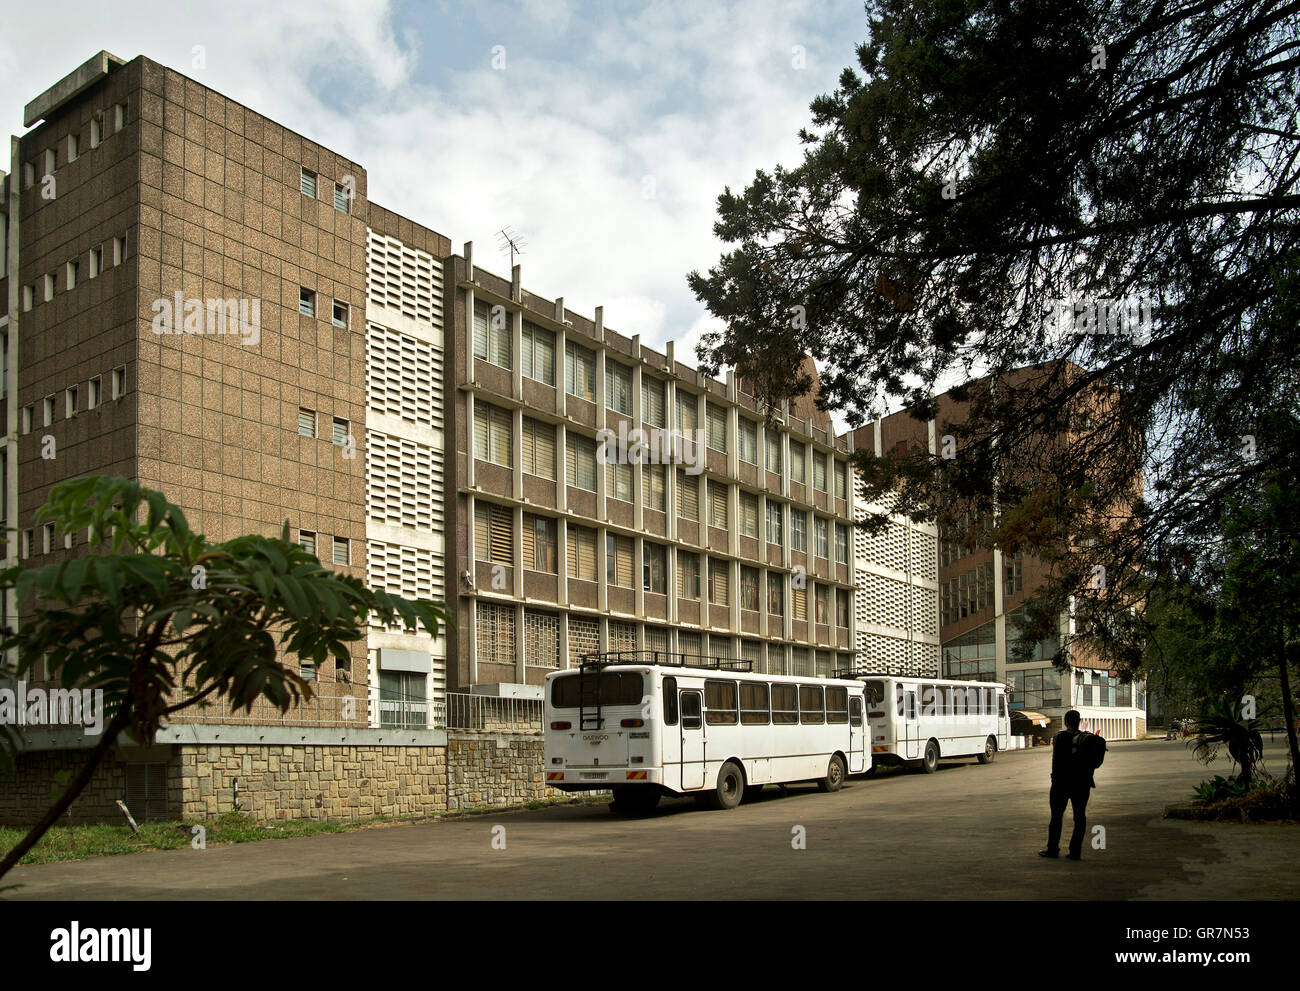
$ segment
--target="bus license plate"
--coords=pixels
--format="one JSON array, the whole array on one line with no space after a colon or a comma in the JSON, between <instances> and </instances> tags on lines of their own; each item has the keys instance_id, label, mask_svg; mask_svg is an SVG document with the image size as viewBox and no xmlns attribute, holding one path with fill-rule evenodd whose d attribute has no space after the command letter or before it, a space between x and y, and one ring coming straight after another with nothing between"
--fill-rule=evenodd
<instances>
[{"instance_id":1,"label":"bus license plate","mask_svg":"<svg viewBox=\"0 0 1300 991\"><path fill-rule=\"evenodd\" d=\"M598 773L594 772L580 772L580 778L586 780L605 780L607 777L607 773L603 772Z\"/></svg>"}]
</instances>

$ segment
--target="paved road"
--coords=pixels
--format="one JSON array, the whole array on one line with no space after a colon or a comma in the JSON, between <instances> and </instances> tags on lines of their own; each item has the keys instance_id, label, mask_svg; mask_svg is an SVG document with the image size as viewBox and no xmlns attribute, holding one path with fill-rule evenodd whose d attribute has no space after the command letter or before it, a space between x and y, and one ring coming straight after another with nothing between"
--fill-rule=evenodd
<instances>
[{"instance_id":1,"label":"paved road","mask_svg":"<svg viewBox=\"0 0 1300 991\"><path fill-rule=\"evenodd\" d=\"M294 839L106 857L80 862L20 867L4 880L22 886L9 897L36 899L520 899L541 898L954 899L1055 898L1068 889L1076 897L1104 899L1300 899L1300 828L1188 823L1161 820L1164 804L1183 800L1207 772L1179 742L1113 743L1088 810L1089 823L1105 826L1105 850L1086 850L1083 862L1041 860L1034 852L1045 844L1049 755L1046 749L1002 754L995 763L945 762L934 776L890 769L872 780L853 779L834 796L796 785L783 796L774 789L731 812L700 811L688 800L667 800L653 817L633 820L614 818L604 805L572 806L400 825ZM1279 771L1286 766L1283 744L1267 748L1268 765ZM792 847L795 826L805 830L806 850ZM492 848L496 826L503 826L506 850Z\"/></svg>"}]
</instances>

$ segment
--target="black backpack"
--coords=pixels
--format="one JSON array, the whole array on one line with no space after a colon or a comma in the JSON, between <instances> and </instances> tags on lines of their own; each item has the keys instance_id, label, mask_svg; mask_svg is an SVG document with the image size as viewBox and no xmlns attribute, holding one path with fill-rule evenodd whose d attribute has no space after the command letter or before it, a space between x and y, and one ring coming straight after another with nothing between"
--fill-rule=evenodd
<instances>
[{"instance_id":1,"label":"black backpack","mask_svg":"<svg viewBox=\"0 0 1300 991\"><path fill-rule=\"evenodd\" d=\"M1102 765L1107 748L1105 740L1100 735L1085 731L1074 734L1072 752L1076 760L1089 771L1095 770Z\"/></svg>"}]
</instances>

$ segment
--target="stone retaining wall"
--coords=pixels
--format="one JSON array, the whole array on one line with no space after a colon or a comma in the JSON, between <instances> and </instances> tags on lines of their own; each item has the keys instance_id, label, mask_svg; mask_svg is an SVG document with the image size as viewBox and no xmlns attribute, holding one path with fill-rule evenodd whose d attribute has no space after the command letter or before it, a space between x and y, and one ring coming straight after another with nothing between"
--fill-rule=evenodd
<instances>
[{"instance_id":1,"label":"stone retaining wall","mask_svg":"<svg viewBox=\"0 0 1300 991\"><path fill-rule=\"evenodd\" d=\"M420 816L474 808L511 806L537 800L568 797L544 785L543 742L541 732L450 732L445 746L217 744L170 744L150 749L119 748L103 764L64 821L71 823L123 822L114 800L126 798L126 763L133 761L166 764L166 798L153 817L198 822L237 810L265 823L290 819L351 820L380 816ZM20 754L17 776L0 775L0 823L29 824L41 816L61 788L57 774L72 776L84 762L85 750L48 750ZM146 819L142 809L131 809L138 819Z\"/></svg>"},{"instance_id":2,"label":"stone retaining wall","mask_svg":"<svg viewBox=\"0 0 1300 991\"><path fill-rule=\"evenodd\" d=\"M514 733L460 732L448 731L449 811L483 807L502 807L536 800L569 797L565 793L544 785L543 736L537 731Z\"/></svg>"},{"instance_id":3,"label":"stone retaining wall","mask_svg":"<svg viewBox=\"0 0 1300 991\"><path fill-rule=\"evenodd\" d=\"M178 746L182 793L179 816L187 821L211 818L237 809L265 823L289 819L352 820L382 815L399 816L432 814L446 810L446 748L434 746L278 745Z\"/></svg>"},{"instance_id":4,"label":"stone retaining wall","mask_svg":"<svg viewBox=\"0 0 1300 991\"><path fill-rule=\"evenodd\" d=\"M85 764L86 750L51 750L21 753L16 756L16 771L12 774L0 771L0 825L30 825L44 815L72 778ZM60 824L126 823L114 801L126 798L126 766L130 762L110 753L97 769L90 783L60 820ZM170 809L179 809L181 794L179 764L174 754L161 750L151 756L168 765L166 806Z\"/></svg>"}]
</instances>

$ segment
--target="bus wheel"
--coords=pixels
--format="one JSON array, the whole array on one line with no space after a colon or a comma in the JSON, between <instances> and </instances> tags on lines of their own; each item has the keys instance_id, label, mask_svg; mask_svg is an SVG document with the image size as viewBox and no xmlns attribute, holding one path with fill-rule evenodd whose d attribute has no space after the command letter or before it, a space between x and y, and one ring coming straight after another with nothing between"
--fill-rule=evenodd
<instances>
[{"instance_id":1,"label":"bus wheel","mask_svg":"<svg viewBox=\"0 0 1300 991\"><path fill-rule=\"evenodd\" d=\"M984 764L991 763L995 758L997 751L996 740L991 736L987 739L984 753L978 756L979 763Z\"/></svg>"},{"instance_id":2,"label":"bus wheel","mask_svg":"<svg viewBox=\"0 0 1300 991\"><path fill-rule=\"evenodd\" d=\"M830 759L826 776L818 782L819 789L824 792L837 792L843 785L846 771L843 759L840 755L834 754Z\"/></svg>"},{"instance_id":3,"label":"bus wheel","mask_svg":"<svg viewBox=\"0 0 1300 991\"><path fill-rule=\"evenodd\" d=\"M729 810L739 806L744 790L744 778L743 773L739 765L732 761L726 761L720 770L716 786L710 802L715 809Z\"/></svg>"},{"instance_id":4,"label":"bus wheel","mask_svg":"<svg viewBox=\"0 0 1300 991\"><path fill-rule=\"evenodd\" d=\"M744 802L751 802L757 799L762 792L764 787L761 783L756 785L748 785L744 788L743 799Z\"/></svg>"},{"instance_id":5,"label":"bus wheel","mask_svg":"<svg viewBox=\"0 0 1300 991\"><path fill-rule=\"evenodd\" d=\"M927 744L924 757L920 765L922 771L927 774L934 773L937 769L939 758L939 749L937 744L934 740L930 740Z\"/></svg>"}]
</instances>

